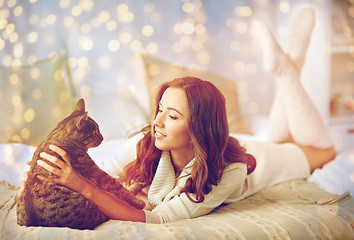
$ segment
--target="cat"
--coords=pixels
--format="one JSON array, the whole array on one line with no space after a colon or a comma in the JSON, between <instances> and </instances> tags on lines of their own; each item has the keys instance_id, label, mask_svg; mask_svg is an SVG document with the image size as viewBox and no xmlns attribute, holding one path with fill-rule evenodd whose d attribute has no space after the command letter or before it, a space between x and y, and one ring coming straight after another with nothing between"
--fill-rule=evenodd
<instances>
[{"instance_id":1,"label":"cat","mask_svg":"<svg viewBox=\"0 0 354 240\"><path fill-rule=\"evenodd\" d=\"M99 210L96 204L86 199L80 194L60 185L55 184L51 182L41 181L37 178L38 174L48 177L53 177L54 175L36 164L41 152L46 152L56 156L61 159L59 155L49 149L49 145L53 144L65 150L69 156L72 167L84 177L101 188L121 199L133 206L140 209L144 208L145 204L142 200L136 198L134 194L122 186L117 179L112 177L100 169L89 156L87 152L88 148L99 146L103 140L97 123L86 114L84 99L79 99L73 112L67 117L60 122L56 126L38 147L35 152L31 161L31 165L24 188L17 198L17 224L24 226L69 227L76 229L91 229L108 220L109 218Z\"/></svg>"}]
</instances>

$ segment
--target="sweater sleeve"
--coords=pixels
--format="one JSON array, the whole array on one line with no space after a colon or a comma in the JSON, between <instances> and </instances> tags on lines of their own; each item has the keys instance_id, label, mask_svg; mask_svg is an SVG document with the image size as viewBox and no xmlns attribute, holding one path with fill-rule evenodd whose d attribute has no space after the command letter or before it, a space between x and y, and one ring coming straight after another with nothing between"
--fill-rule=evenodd
<instances>
[{"instance_id":1,"label":"sweater sleeve","mask_svg":"<svg viewBox=\"0 0 354 240\"><path fill-rule=\"evenodd\" d=\"M190 200L187 195L183 193L177 196L173 197L170 201L159 204L156 208L151 211L157 215L152 216L150 212L146 220L153 219L156 224L157 217L158 215L161 223L175 221L181 219L186 219L193 218L208 214L214 209L223 203L227 203L239 200L246 187L246 180L247 172L246 165L241 163L235 163L229 165L225 170L218 185L213 187L211 192L206 195L204 201L201 203L196 203ZM190 194L191 197L195 199L195 194Z\"/></svg>"}]
</instances>

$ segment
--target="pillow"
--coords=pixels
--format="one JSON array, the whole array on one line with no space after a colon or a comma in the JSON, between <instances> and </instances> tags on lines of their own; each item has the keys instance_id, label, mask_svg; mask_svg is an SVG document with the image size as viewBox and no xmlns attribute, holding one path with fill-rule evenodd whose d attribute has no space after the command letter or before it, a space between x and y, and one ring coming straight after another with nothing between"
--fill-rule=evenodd
<instances>
[{"instance_id":1,"label":"pillow","mask_svg":"<svg viewBox=\"0 0 354 240\"><path fill-rule=\"evenodd\" d=\"M101 132L105 140L119 139L124 138L138 131L149 123L150 117L147 110L142 107L135 94L131 93L129 86L123 86L114 88L112 87L112 91L108 92L100 93L91 92L90 95L85 97L86 107L89 114L98 124Z\"/></svg>"},{"instance_id":2,"label":"pillow","mask_svg":"<svg viewBox=\"0 0 354 240\"><path fill-rule=\"evenodd\" d=\"M249 133L248 126L247 128L243 117L241 113L240 105L238 99L238 95L236 82L211 72L192 69L186 68L185 67L169 63L157 58L142 54L142 57L145 65L146 79L151 101L152 103L154 96L155 92L158 86L164 82L169 81L173 79L178 77L191 76L199 78L203 80L209 81L215 85L223 94L226 100L226 106L228 118L230 133Z\"/></svg>"},{"instance_id":3,"label":"pillow","mask_svg":"<svg viewBox=\"0 0 354 240\"><path fill-rule=\"evenodd\" d=\"M42 60L26 66L0 67L0 142L14 142L23 143L31 145L39 145L59 121L65 117L72 111L74 106L72 96L74 94L69 73L66 54L55 52L50 58ZM70 87L73 90L69 91Z\"/></svg>"},{"instance_id":4,"label":"pillow","mask_svg":"<svg viewBox=\"0 0 354 240\"><path fill-rule=\"evenodd\" d=\"M353 197L354 195L354 150L349 150L337 154L336 158L324 165L321 169L317 169L308 177L307 181L316 183L322 188L331 193L340 195L348 191Z\"/></svg>"}]
</instances>

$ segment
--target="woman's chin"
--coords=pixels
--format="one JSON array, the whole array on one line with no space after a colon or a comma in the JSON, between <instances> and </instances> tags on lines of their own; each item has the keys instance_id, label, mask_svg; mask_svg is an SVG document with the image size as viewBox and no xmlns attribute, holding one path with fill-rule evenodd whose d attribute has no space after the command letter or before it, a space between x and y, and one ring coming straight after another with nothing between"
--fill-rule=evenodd
<instances>
[{"instance_id":1,"label":"woman's chin","mask_svg":"<svg viewBox=\"0 0 354 240\"><path fill-rule=\"evenodd\" d=\"M167 150L169 149L165 146L163 146L165 145L161 143L157 140L155 140L155 147L160 150L162 151Z\"/></svg>"}]
</instances>

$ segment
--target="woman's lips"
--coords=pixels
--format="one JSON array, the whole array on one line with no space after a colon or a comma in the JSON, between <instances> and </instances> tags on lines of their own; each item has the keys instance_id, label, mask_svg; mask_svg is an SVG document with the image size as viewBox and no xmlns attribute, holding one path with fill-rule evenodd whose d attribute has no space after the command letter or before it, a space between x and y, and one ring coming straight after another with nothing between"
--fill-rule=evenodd
<instances>
[{"instance_id":1,"label":"woman's lips","mask_svg":"<svg viewBox=\"0 0 354 240\"><path fill-rule=\"evenodd\" d=\"M154 133L156 139L157 138L159 139L165 137L167 136L162 133L156 130L155 131L155 135Z\"/></svg>"}]
</instances>

